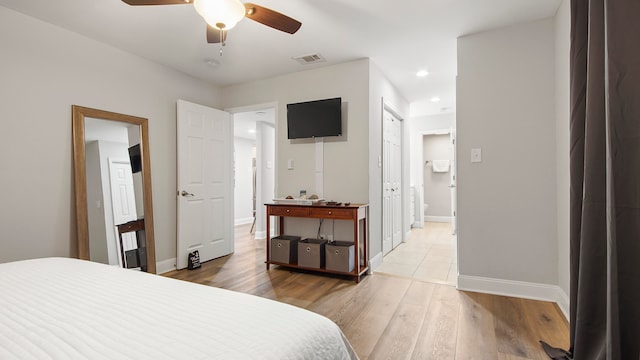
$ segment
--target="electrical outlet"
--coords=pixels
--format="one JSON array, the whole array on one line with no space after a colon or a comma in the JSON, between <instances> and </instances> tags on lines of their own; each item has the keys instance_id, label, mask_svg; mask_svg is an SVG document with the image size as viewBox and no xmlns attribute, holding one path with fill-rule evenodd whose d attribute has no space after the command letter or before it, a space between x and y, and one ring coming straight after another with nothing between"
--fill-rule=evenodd
<instances>
[{"instance_id":1,"label":"electrical outlet","mask_svg":"<svg viewBox=\"0 0 640 360\"><path fill-rule=\"evenodd\" d=\"M472 148L471 151L471 162L474 163L478 163L482 162L482 152L481 148Z\"/></svg>"},{"instance_id":2,"label":"electrical outlet","mask_svg":"<svg viewBox=\"0 0 640 360\"><path fill-rule=\"evenodd\" d=\"M320 237L321 240L324 240L325 239L325 235L323 234L321 234Z\"/></svg>"}]
</instances>

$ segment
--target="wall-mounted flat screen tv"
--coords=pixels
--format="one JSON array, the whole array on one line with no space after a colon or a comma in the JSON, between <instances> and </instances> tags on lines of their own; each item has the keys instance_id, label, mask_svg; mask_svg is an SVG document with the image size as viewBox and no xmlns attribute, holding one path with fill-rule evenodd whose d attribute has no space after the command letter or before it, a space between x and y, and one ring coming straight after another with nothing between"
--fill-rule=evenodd
<instances>
[{"instance_id":1,"label":"wall-mounted flat screen tv","mask_svg":"<svg viewBox=\"0 0 640 360\"><path fill-rule=\"evenodd\" d=\"M287 105L287 117L288 139L310 138L317 137L339 136L342 135L342 125L341 98L326 99L290 104Z\"/></svg>"},{"instance_id":2,"label":"wall-mounted flat screen tv","mask_svg":"<svg viewBox=\"0 0 640 360\"><path fill-rule=\"evenodd\" d=\"M132 168L132 173L136 173L141 171L142 169L141 153L140 148L140 144L138 144L128 148L131 166Z\"/></svg>"}]
</instances>

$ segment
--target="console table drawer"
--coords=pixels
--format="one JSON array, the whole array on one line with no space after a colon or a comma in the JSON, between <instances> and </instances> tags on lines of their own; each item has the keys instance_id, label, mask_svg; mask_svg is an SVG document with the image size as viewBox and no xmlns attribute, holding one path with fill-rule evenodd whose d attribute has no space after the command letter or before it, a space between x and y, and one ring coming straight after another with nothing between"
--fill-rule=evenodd
<instances>
[{"instance_id":1,"label":"console table drawer","mask_svg":"<svg viewBox=\"0 0 640 360\"><path fill-rule=\"evenodd\" d=\"M309 208L310 213L309 216L314 217L320 218L339 219L352 219L354 218L352 210L348 209L323 208L322 208Z\"/></svg>"},{"instance_id":2,"label":"console table drawer","mask_svg":"<svg viewBox=\"0 0 640 360\"><path fill-rule=\"evenodd\" d=\"M268 208L270 210L268 215L279 216L301 217L305 217L309 216L309 209L304 207L285 207L273 206Z\"/></svg>"}]
</instances>

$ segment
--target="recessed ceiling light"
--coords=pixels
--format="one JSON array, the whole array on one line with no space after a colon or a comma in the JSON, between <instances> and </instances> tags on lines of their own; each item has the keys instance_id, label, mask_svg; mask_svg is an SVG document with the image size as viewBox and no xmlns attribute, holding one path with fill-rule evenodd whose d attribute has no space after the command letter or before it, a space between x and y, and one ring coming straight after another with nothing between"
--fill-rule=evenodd
<instances>
[{"instance_id":1,"label":"recessed ceiling light","mask_svg":"<svg viewBox=\"0 0 640 360\"><path fill-rule=\"evenodd\" d=\"M251 133L256 133L256 130L254 129L249 129L248 132Z\"/></svg>"},{"instance_id":2,"label":"recessed ceiling light","mask_svg":"<svg viewBox=\"0 0 640 360\"><path fill-rule=\"evenodd\" d=\"M440 98L436 96L436 97L431 98L430 100L433 102L439 102L441 99Z\"/></svg>"},{"instance_id":3,"label":"recessed ceiling light","mask_svg":"<svg viewBox=\"0 0 640 360\"><path fill-rule=\"evenodd\" d=\"M416 76L420 77L424 77L428 75L429 74L428 71L424 70L421 70L416 73Z\"/></svg>"},{"instance_id":4,"label":"recessed ceiling light","mask_svg":"<svg viewBox=\"0 0 640 360\"><path fill-rule=\"evenodd\" d=\"M257 110L256 115L261 116L265 116L266 114L266 112L264 111L258 111Z\"/></svg>"}]
</instances>

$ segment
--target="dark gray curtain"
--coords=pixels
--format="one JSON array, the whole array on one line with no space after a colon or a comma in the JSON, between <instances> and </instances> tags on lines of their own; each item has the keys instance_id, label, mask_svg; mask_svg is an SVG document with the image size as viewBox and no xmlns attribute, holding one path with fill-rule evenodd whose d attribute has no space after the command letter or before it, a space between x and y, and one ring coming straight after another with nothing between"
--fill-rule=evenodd
<instances>
[{"instance_id":1,"label":"dark gray curtain","mask_svg":"<svg viewBox=\"0 0 640 360\"><path fill-rule=\"evenodd\" d=\"M571 50L570 189L570 275L571 279L570 300L570 349L563 351L543 345L551 358L626 360L640 360L640 0L571 0Z\"/></svg>"}]
</instances>

